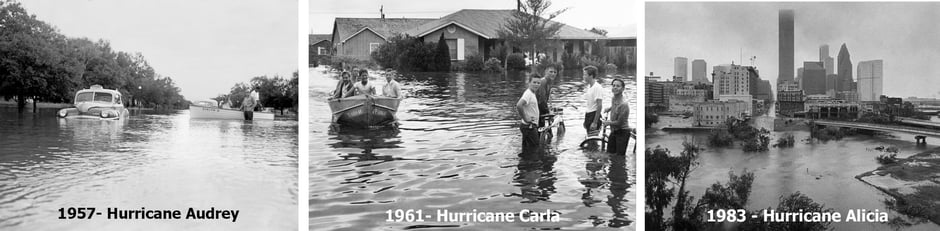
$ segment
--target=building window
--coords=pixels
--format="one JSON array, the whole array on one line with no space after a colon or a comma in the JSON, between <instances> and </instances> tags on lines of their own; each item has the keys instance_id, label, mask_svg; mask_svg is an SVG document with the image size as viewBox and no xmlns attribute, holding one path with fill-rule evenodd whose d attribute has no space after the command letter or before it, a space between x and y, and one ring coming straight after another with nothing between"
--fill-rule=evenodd
<instances>
[{"instance_id":1,"label":"building window","mask_svg":"<svg viewBox=\"0 0 940 231\"><path fill-rule=\"evenodd\" d=\"M323 47L317 47L318 53L317 51L318 55L326 55L327 53L326 49Z\"/></svg>"},{"instance_id":2,"label":"building window","mask_svg":"<svg viewBox=\"0 0 940 231\"><path fill-rule=\"evenodd\" d=\"M380 44L381 43L370 43L369 46L370 44L369 52L370 54L377 50L379 48Z\"/></svg>"},{"instance_id":3,"label":"building window","mask_svg":"<svg viewBox=\"0 0 940 231\"><path fill-rule=\"evenodd\" d=\"M457 41L457 39L446 39L445 41L449 49L450 56L451 60L457 60L458 55Z\"/></svg>"}]
</instances>

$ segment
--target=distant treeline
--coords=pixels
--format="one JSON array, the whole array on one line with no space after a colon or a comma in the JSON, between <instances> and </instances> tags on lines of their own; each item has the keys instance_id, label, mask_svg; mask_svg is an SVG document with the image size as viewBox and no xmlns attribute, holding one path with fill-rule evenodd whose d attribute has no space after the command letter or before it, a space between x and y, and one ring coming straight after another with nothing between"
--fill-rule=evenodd
<instances>
[{"instance_id":1,"label":"distant treeline","mask_svg":"<svg viewBox=\"0 0 940 231\"><path fill-rule=\"evenodd\" d=\"M98 84L108 89L115 89L123 93L127 106L136 106L166 108L186 108L190 103L180 95L180 90L170 77L157 74L140 53L131 53L112 50L109 43L104 40L92 41L86 38L71 38L59 33L55 27L37 19L35 15L31 15L17 2L0 0L0 95L5 99L15 99L21 111L24 108L28 99L45 102L71 102L76 91Z\"/></svg>"},{"instance_id":2,"label":"distant treeline","mask_svg":"<svg viewBox=\"0 0 940 231\"><path fill-rule=\"evenodd\" d=\"M260 104L264 107L271 107L279 111L283 114L283 109L292 109L295 113L299 102L298 97L299 75L296 70L292 75L292 79L286 79L276 75L272 77L264 76L258 76L251 79L249 83L238 83L233 86L228 94L222 94L212 99L216 101L220 104L227 104L233 108L240 108L244 99L253 91L258 92Z\"/></svg>"}]
</instances>

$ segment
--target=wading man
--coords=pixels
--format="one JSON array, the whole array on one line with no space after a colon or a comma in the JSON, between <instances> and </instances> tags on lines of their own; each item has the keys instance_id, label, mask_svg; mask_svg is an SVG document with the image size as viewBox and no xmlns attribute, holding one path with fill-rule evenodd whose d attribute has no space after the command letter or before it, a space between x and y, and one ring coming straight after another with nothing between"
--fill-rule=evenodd
<instances>
[{"instance_id":1,"label":"wading man","mask_svg":"<svg viewBox=\"0 0 940 231\"><path fill-rule=\"evenodd\" d=\"M557 75L557 71L555 67L547 67L544 71L544 78L543 78L540 86L536 92L536 97L538 101L539 116L545 115L551 113L550 108L548 102L550 101L551 87ZM544 121L540 116L539 126L545 126Z\"/></svg>"},{"instance_id":2,"label":"wading man","mask_svg":"<svg viewBox=\"0 0 940 231\"><path fill-rule=\"evenodd\" d=\"M529 80L527 88L517 103L516 106L517 111L521 118L522 122L520 126L520 130L522 134L522 138L523 154L533 153L538 150L539 144L538 123L539 112L538 109L538 101L535 94L541 84L542 77L537 74L532 74Z\"/></svg>"},{"instance_id":3,"label":"wading man","mask_svg":"<svg viewBox=\"0 0 940 231\"><path fill-rule=\"evenodd\" d=\"M586 84L587 88L581 98L585 101L583 105L583 110L585 117L583 125L590 137L594 131L595 132L600 129L601 124L600 119L602 108L603 87L596 81L597 68L593 66L587 66L583 68L583 80Z\"/></svg>"},{"instance_id":4,"label":"wading man","mask_svg":"<svg viewBox=\"0 0 940 231\"><path fill-rule=\"evenodd\" d=\"M629 105L623 94L625 84L622 79L623 77L617 74L612 82L612 90L613 96L612 101L612 105L610 109L610 120L602 122L606 126L610 126L611 133L608 140L607 147L607 151L610 153L614 153L625 156L630 136L630 131L628 119L629 117Z\"/></svg>"}]
</instances>

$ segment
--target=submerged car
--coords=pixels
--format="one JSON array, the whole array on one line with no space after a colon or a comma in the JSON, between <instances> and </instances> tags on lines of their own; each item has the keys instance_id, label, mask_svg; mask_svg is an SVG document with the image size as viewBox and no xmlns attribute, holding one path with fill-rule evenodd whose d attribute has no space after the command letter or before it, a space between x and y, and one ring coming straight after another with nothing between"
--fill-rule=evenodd
<instances>
[{"instance_id":1,"label":"submerged car","mask_svg":"<svg viewBox=\"0 0 940 231\"><path fill-rule=\"evenodd\" d=\"M117 120L129 117L129 111L124 107L121 93L115 90L108 89L104 89L99 85L93 85L88 89L84 89L77 92L74 99L74 108L69 108L61 109L57 114L59 118L96 119Z\"/></svg>"}]
</instances>

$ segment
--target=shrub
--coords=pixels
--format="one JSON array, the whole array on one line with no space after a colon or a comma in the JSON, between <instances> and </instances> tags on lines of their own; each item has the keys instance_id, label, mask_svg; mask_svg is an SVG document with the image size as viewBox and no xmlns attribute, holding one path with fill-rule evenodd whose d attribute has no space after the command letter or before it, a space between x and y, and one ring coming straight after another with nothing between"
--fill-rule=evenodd
<instances>
[{"instance_id":1,"label":"shrub","mask_svg":"<svg viewBox=\"0 0 940 231\"><path fill-rule=\"evenodd\" d=\"M507 63L507 69L510 70L525 70L526 68L525 60L524 59L524 55L520 53L513 53L508 56L506 63Z\"/></svg>"},{"instance_id":2,"label":"shrub","mask_svg":"<svg viewBox=\"0 0 940 231\"><path fill-rule=\"evenodd\" d=\"M785 134L777 139L776 144L772 145L775 147L782 147L780 148L787 147L793 147L795 144L795 139L793 135L788 133L789 134Z\"/></svg>"},{"instance_id":3,"label":"shrub","mask_svg":"<svg viewBox=\"0 0 940 231\"><path fill-rule=\"evenodd\" d=\"M569 68L575 69L577 68L581 68L582 66L580 65L578 57L576 57L567 53L563 53L562 56L562 63L564 67Z\"/></svg>"},{"instance_id":4,"label":"shrub","mask_svg":"<svg viewBox=\"0 0 940 231\"><path fill-rule=\"evenodd\" d=\"M609 75L615 74L618 68L615 64L611 63L609 63L604 66L605 72L607 74L611 74Z\"/></svg>"},{"instance_id":5,"label":"shrub","mask_svg":"<svg viewBox=\"0 0 940 231\"><path fill-rule=\"evenodd\" d=\"M484 70L484 64L483 57L477 53L473 53L465 57L465 66L464 71L470 71L475 72Z\"/></svg>"},{"instance_id":6,"label":"shrub","mask_svg":"<svg viewBox=\"0 0 940 231\"><path fill-rule=\"evenodd\" d=\"M386 43L381 45L380 45L378 49L370 54L373 61L383 68L395 68L395 65L397 62L399 50L396 43Z\"/></svg>"},{"instance_id":7,"label":"shrub","mask_svg":"<svg viewBox=\"0 0 940 231\"><path fill-rule=\"evenodd\" d=\"M733 138L727 130L723 129L716 129L711 132L708 137L708 142L710 146L715 147L725 147L729 146L733 144Z\"/></svg>"},{"instance_id":8,"label":"shrub","mask_svg":"<svg viewBox=\"0 0 940 231\"><path fill-rule=\"evenodd\" d=\"M435 50L432 57L435 57L431 61L428 69L431 71L449 71L451 68L451 62L449 48L444 37L444 34L442 33L436 45Z\"/></svg>"},{"instance_id":9,"label":"shrub","mask_svg":"<svg viewBox=\"0 0 940 231\"><path fill-rule=\"evenodd\" d=\"M484 71L489 72L501 72L502 70L502 64L500 60L498 58L492 57L487 60L484 64Z\"/></svg>"},{"instance_id":10,"label":"shrub","mask_svg":"<svg viewBox=\"0 0 940 231\"><path fill-rule=\"evenodd\" d=\"M880 155L875 158L879 164L886 165L886 164L890 164L898 162L897 155L896 153L885 153Z\"/></svg>"},{"instance_id":11,"label":"shrub","mask_svg":"<svg viewBox=\"0 0 940 231\"><path fill-rule=\"evenodd\" d=\"M589 66L602 67L607 63L603 61L601 57L595 56L582 56L580 60L581 65L584 66Z\"/></svg>"},{"instance_id":12,"label":"shrub","mask_svg":"<svg viewBox=\"0 0 940 231\"><path fill-rule=\"evenodd\" d=\"M838 128L834 127L827 127L823 129L814 129L811 133L812 137L822 141L835 140L840 140L845 136L845 132Z\"/></svg>"},{"instance_id":13,"label":"shrub","mask_svg":"<svg viewBox=\"0 0 940 231\"><path fill-rule=\"evenodd\" d=\"M377 68L378 66L374 61L370 60L361 60L353 58L347 57L334 56L328 61L328 66L329 64L332 68L341 69L351 69L354 67Z\"/></svg>"},{"instance_id":14,"label":"shrub","mask_svg":"<svg viewBox=\"0 0 940 231\"><path fill-rule=\"evenodd\" d=\"M645 114L645 124L647 128L651 127L652 125L657 123L659 122L659 118L657 114L647 111Z\"/></svg>"}]
</instances>

